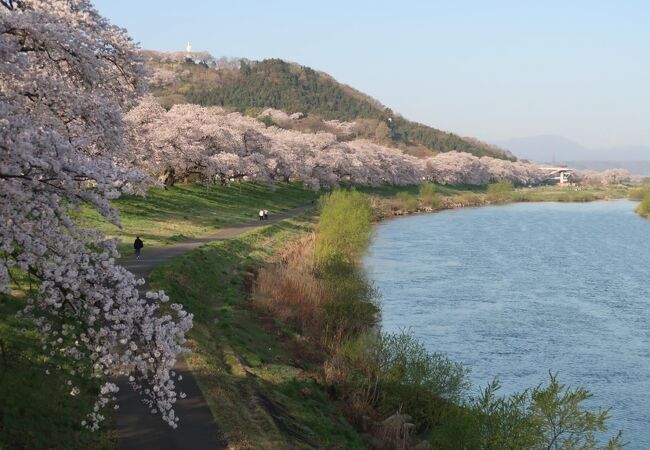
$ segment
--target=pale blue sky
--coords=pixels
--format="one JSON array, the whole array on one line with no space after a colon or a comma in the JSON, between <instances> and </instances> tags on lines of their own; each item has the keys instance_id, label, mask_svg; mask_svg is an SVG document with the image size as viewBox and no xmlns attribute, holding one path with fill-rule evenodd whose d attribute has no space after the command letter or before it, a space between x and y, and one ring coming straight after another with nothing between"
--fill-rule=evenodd
<instances>
[{"instance_id":1,"label":"pale blue sky","mask_svg":"<svg viewBox=\"0 0 650 450\"><path fill-rule=\"evenodd\" d=\"M93 0L99 11L114 23L127 29L141 47L162 50L183 50L188 39L196 50L207 50L215 56L239 56L254 59L277 57L326 71L339 80L369 94L411 119L464 135L490 140L541 134L559 134L591 147L650 144L650 1L638 0L455 1L379 0L348 1L238 0L220 1L122 0Z\"/></svg>"}]
</instances>

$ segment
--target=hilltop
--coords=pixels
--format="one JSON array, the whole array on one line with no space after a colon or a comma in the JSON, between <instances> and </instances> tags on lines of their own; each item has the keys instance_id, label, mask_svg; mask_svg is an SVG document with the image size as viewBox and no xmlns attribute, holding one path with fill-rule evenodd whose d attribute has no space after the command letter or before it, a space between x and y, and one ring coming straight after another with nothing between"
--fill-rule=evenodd
<instances>
[{"instance_id":1,"label":"hilltop","mask_svg":"<svg viewBox=\"0 0 650 450\"><path fill-rule=\"evenodd\" d=\"M204 106L219 106L255 117L268 108L281 110L289 114L300 113L301 123L292 126L312 131L329 130L326 121L343 121L349 123L354 135L346 138L366 138L380 144L401 148L404 152L423 157L441 152L458 151L476 155L515 160L512 154L495 146L440 130L409 120L387 108L375 99L351 87L339 82L329 75L301 65L277 59L257 61L233 58L215 58L205 52L194 52L189 60L183 52L170 53L151 51L142 51L151 72L151 90L167 108L179 103L192 103Z\"/></svg>"}]
</instances>

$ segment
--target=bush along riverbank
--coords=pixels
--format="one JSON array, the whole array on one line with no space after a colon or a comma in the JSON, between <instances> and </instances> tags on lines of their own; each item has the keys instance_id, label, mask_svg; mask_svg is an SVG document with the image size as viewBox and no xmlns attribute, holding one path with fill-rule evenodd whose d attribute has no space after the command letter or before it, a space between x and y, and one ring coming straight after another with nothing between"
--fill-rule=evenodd
<instances>
[{"instance_id":1,"label":"bush along riverbank","mask_svg":"<svg viewBox=\"0 0 650 450\"><path fill-rule=\"evenodd\" d=\"M384 189L363 189L369 196L371 205L376 214L376 218L380 220L388 217L433 212L441 210L520 202L585 202L626 198L634 194L636 190L620 185L589 187L571 187L553 186L526 188L516 188L511 182L503 181L491 184L484 188L470 187L453 187L440 185L432 183L425 183L416 188L388 190Z\"/></svg>"},{"instance_id":2,"label":"bush along riverbank","mask_svg":"<svg viewBox=\"0 0 650 450\"><path fill-rule=\"evenodd\" d=\"M640 202L636 210L638 214L646 218L650 219L650 189L648 186L644 186L631 190L628 198L631 200Z\"/></svg>"},{"instance_id":3,"label":"bush along riverbank","mask_svg":"<svg viewBox=\"0 0 650 450\"><path fill-rule=\"evenodd\" d=\"M377 296L358 263L371 238L375 200L353 190L332 192L321 200L320 219L314 232L299 237L285 247L275 259L260 270L252 291L252 307L264 315L276 318L275 326L289 329L300 342L314 350L307 353L318 380L345 416L362 434L366 445L378 449L470 448L474 449L623 448L620 434L601 445L595 434L605 430L609 410L588 411L582 403L591 396L586 389L563 386L551 372L548 382L515 395L504 397L498 395L499 385L495 380L477 396L471 394L468 369L439 353L431 353L410 334L384 334L378 325L380 312ZM430 186L425 185L419 192L418 205L426 204L432 209L446 204ZM501 187L481 195L501 194ZM401 195L400 202L412 202L411 198Z\"/></svg>"}]
</instances>

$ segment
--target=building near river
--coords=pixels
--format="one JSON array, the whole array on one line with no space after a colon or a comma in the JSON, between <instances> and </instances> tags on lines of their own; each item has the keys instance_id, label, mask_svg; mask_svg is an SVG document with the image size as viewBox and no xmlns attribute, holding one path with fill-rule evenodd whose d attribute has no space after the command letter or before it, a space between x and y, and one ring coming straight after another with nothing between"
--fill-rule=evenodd
<instances>
[{"instance_id":1,"label":"building near river","mask_svg":"<svg viewBox=\"0 0 650 450\"><path fill-rule=\"evenodd\" d=\"M542 167L541 170L544 170L547 174L546 180L545 180L547 184L551 184L568 185L574 181L575 177L575 170L570 168L564 167Z\"/></svg>"}]
</instances>

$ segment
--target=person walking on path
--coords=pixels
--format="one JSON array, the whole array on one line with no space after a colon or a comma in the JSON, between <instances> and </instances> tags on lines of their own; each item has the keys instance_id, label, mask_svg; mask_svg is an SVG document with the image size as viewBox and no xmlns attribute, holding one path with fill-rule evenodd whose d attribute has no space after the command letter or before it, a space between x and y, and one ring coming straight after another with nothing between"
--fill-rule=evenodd
<instances>
[{"instance_id":1,"label":"person walking on path","mask_svg":"<svg viewBox=\"0 0 650 450\"><path fill-rule=\"evenodd\" d=\"M136 259L140 259L141 249L142 249L144 245L142 240L141 240L139 236L137 236L135 240L133 245L135 250Z\"/></svg>"},{"instance_id":2,"label":"person walking on path","mask_svg":"<svg viewBox=\"0 0 650 450\"><path fill-rule=\"evenodd\" d=\"M259 221L264 220L264 210L259 210Z\"/></svg>"},{"instance_id":3,"label":"person walking on path","mask_svg":"<svg viewBox=\"0 0 650 450\"><path fill-rule=\"evenodd\" d=\"M264 219L267 220L268 220L268 210L264 209Z\"/></svg>"}]
</instances>

